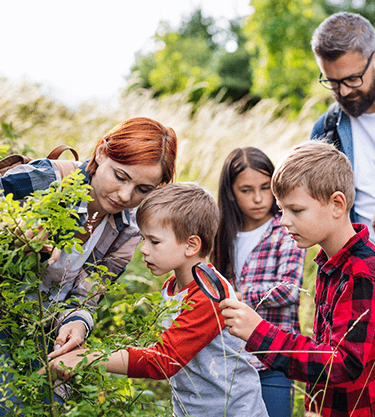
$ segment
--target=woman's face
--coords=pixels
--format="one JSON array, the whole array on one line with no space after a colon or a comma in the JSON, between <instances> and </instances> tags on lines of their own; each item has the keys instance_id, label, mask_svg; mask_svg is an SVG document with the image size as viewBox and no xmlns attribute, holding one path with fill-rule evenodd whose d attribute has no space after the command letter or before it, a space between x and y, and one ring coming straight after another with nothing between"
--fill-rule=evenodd
<instances>
[{"instance_id":1,"label":"woman's face","mask_svg":"<svg viewBox=\"0 0 375 417\"><path fill-rule=\"evenodd\" d=\"M90 214L97 212L101 215L108 213L112 214L138 206L146 195L160 184L163 175L161 163L157 163L153 165L127 165L121 164L113 160L104 154L105 141L97 149L96 155L97 169L91 180L91 184L92 189L90 194L94 201L90 202L89 206Z\"/></svg>"}]
</instances>

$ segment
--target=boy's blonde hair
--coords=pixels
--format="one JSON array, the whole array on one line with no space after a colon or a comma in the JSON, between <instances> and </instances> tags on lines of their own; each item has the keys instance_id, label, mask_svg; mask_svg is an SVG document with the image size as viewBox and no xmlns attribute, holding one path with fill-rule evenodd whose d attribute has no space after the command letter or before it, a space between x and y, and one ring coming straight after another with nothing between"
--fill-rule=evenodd
<instances>
[{"instance_id":1,"label":"boy's blonde hair","mask_svg":"<svg viewBox=\"0 0 375 417\"><path fill-rule=\"evenodd\" d=\"M354 177L351 165L346 156L332 145L321 141L310 141L296 146L279 161L272 176L271 185L272 191L277 198L283 198L293 191L296 187L303 186L311 197L323 203L328 203L333 193L340 190L346 197L347 209L349 212L354 203L355 195Z\"/></svg>"},{"instance_id":2,"label":"boy's blonde hair","mask_svg":"<svg viewBox=\"0 0 375 417\"><path fill-rule=\"evenodd\" d=\"M212 250L214 238L217 231L219 219L219 210L214 198L200 187L192 183L172 183L157 188L149 193L144 199L137 210L137 222L140 227L148 221L153 221L152 217L156 215L161 222L161 226L171 225L176 237L177 243L184 243L190 236L195 235L200 237L202 244L200 255L204 257L208 256Z\"/></svg>"}]
</instances>

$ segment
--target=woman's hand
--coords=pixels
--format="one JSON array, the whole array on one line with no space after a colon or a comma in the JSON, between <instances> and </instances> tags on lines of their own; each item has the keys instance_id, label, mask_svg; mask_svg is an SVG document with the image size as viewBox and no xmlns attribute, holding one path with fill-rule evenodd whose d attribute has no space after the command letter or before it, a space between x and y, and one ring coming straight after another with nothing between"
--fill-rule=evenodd
<instances>
[{"instance_id":1,"label":"woman's hand","mask_svg":"<svg viewBox=\"0 0 375 417\"><path fill-rule=\"evenodd\" d=\"M255 329L262 320L261 316L257 313L250 307L246 304L236 300L232 299L226 299L219 303L219 307L222 311L222 315L226 318L224 323L230 328L228 330L230 334L240 338L245 341L247 341Z\"/></svg>"},{"instance_id":2,"label":"woman's hand","mask_svg":"<svg viewBox=\"0 0 375 417\"><path fill-rule=\"evenodd\" d=\"M65 353L69 352L78 347L83 347L86 333L86 327L82 321L78 320L77 321L73 321L63 325L59 328L59 333L55 341L54 347L54 351L49 354L47 358L52 359L65 354Z\"/></svg>"},{"instance_id":3,"label":"woman's hand","mask_svg":"<svg viewBox=\"0 0 375 417\"><path fill-rule=\"evenodd\" d=\"M52 265L59 260L61 253L61 249L55 247L53 250L51 245L45 245L47 244L43 245L43 251L46 250L47 250L47 252L51 254L47 262L49 264L47 265ZM52 254L51 251L51 249L52 250Z\"/></svg>"},{"instance_id":4,"label":"woman's hand","mask_svg":"<svg viewBox=\"0 0 375 417\"><path fill-rule=\"evenodd\" d=\"M48 232L43 229L41 225L36 228L38 231L36 235L33 229L28 229L22 233L21 229L23 222L19 220L18 225L15 231L17 235L31 242L36 241L44 241L48 239ZM43 261L48 259L48 264L51 265L58 261L61 253L61 249L55 248L50 244L44 244L42 249L40 252L41 255L46 254L48 258L44 259L42 258Z\"/></svg>"}]
</instances>

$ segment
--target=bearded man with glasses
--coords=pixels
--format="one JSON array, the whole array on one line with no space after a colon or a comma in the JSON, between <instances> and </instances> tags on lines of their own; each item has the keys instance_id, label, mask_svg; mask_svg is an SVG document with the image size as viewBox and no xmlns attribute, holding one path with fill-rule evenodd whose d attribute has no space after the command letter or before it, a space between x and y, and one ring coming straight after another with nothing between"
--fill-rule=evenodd
<instances>
[{"instance_id":1,"label":"bearded man with glasses","mask_svg":"<svg viewBox=\"0 0 375 417\"><path fill-rule=\"evenodd\" d=\"M311 135L311 139L325 139L324 125L328 114L335 119L335 143L341 151L345 153L350 161L354 172L356 191L355 203L351 213L352 222L364 223L368 228L370 233L370 239L375 245L375 232L370 224L375 212L375 60L374 56L375 48L375 30L369 21L358 14L342 12L332 15L320 24L313 35L311 44L316 60L321 71L318 81L325 87L331 90L336 101L332 111L324 114L315 122Z\"/></svg>"}]
</instances>

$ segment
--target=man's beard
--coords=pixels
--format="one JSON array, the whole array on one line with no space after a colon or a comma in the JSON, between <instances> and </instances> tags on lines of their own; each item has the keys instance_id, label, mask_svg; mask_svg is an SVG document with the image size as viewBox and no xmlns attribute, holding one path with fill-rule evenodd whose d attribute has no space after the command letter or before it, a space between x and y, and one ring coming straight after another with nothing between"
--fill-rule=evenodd
<instances>
[{"instance_id":1,"label":"man's beard","mask_svg":"<svg viewBox=\"0 0 375 417\"><path fill-rule=\"evenodd\" d=\"M375 101L375 78L373 78L372 83L367 93L360 91L354 91L345 97L341 96L340 91L334 92L335 98L345 112L353 117L358 117L364 113L372 106ZM357 97L358 96L360 97L356 100L348 100L348 98L353 98Z\"/></svg>"}]
</instances>

